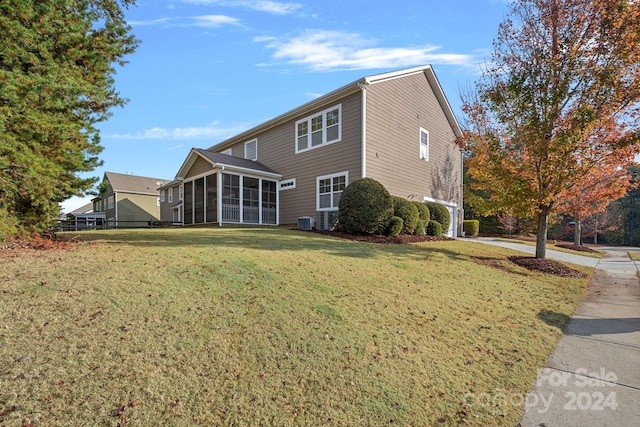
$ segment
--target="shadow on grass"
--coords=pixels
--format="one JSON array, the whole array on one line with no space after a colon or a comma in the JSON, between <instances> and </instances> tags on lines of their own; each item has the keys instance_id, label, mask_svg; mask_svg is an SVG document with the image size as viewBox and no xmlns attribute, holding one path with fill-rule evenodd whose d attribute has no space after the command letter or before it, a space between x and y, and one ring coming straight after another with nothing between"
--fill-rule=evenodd
<instances>
[{"instance_id":1,"label":"shadow on grass","mask_svg":"<svg viewBox=\"0 0 640 427\"><path fill-rule=\"evenodd\" d=\"M151 229L87 232L68 234L67 239L79 234L80 240L101 241L111 244L122 244L139 247L212 248L222 249L227 248L243 248L270 251L276 252L281 251L320 251L337 256L359 258L375 258L382 254L399 258L426 261L437 253L452 259L468 260L468 257L454 250L438 247L413 244L387 244L360 242L314 233L277 227L200 227L198 228L168 229Z\"/></svg>"}]
</instances>

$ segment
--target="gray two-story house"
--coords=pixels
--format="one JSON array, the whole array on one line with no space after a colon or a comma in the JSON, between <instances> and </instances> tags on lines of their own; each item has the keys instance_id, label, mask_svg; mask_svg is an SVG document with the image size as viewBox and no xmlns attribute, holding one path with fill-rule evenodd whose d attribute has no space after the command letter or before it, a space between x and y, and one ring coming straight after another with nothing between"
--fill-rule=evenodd
<instances>
[{"instance_id":1,"label":"gray two-story house","mask_svg":"<svg viewBox=\"0 0 640 427\"><path fill-rule=\"evenodd\" d=\"M318 229L328 229L335 220L341 193L348 184L361 177L370 177L382 183L391 194L412 200L440 202L450 209L452 222L448 235L455 236L462 210L462 154L455 141L460 132L458 123L431 67L427 65L362 78L213 146L207 149L192 149L172 182L162 187L161 218L181 224L295 224L300 217L312 217Z\"/></svg>"}]
</instances>

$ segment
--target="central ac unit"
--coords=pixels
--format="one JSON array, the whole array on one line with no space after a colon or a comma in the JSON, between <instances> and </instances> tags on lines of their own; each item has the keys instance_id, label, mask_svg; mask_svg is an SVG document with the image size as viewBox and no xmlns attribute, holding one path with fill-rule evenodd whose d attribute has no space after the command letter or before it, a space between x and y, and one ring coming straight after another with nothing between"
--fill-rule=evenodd
<instances>
[{"instance_id":1,"label":"central ac unit","mask_svg":"<svg viewBox=\"0 0 640 427\"><path fill-rule=\"evenodd\" d=\"M317 222L316 222L318 230L329 231L333 231L337 223L338 217L338 213L337 209L332 211L317 211Z\"/></svg>"},{"instance_id":2,"label":"central ac unit","mask_svg":"<svg viewBox=\"0 0 640 427\"><path fill-rule=\"evenodd\" d=\"M298 217L298 229L302 230L306 230L308 231L313 229L314 222L314 218L308 216Z\"/></svg>"}]
</instances>

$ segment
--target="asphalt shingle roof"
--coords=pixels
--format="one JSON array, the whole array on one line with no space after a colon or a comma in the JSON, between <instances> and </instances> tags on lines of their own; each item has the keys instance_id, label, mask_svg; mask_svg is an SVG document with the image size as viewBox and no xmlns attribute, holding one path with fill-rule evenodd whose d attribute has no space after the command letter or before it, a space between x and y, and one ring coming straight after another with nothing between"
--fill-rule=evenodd
<instances>
[{"instance_id":1,"label":"asphalt shingle roof","mask_svg":"<svg viewBox=\"0 0 640 427\"><path fill-rule=\"evenodd\" d=\"M169 182L171 180L147 177L146 177L110 172L106 172L105 177L109 182L114 191L119 192L123 192L141 194L158 195L158 188L162 185Z\"/></svg>"}]
</instances>

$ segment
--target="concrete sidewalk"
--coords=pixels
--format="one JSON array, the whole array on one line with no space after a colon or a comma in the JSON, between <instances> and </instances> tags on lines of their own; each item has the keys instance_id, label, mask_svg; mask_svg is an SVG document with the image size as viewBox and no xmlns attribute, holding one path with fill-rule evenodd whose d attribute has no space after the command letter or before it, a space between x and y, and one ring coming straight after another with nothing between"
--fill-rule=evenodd
<instances>
[{"instance_id":1,"label":"concrete sidewalk","mask_svg":"<svg viewBox=\"0 0 640 427\"><path fill-rule=\"evenodd\" d=\"M547 364L539 373L535 388L526 398L524 411L519 426L526 427L562 427L583 426L640 427L640 280L637 275L640 263L631 261L626 251L638 248L621 248L607 247L605 257L601 260L549 250L546 254L548 258L580 265L595 266L596 270L581 301L575 311ZM506 247L523 252L535 254L534 247L515 242L506 242L493 239L477 239L478 242Z\"/></svg>"}]
</instances>

